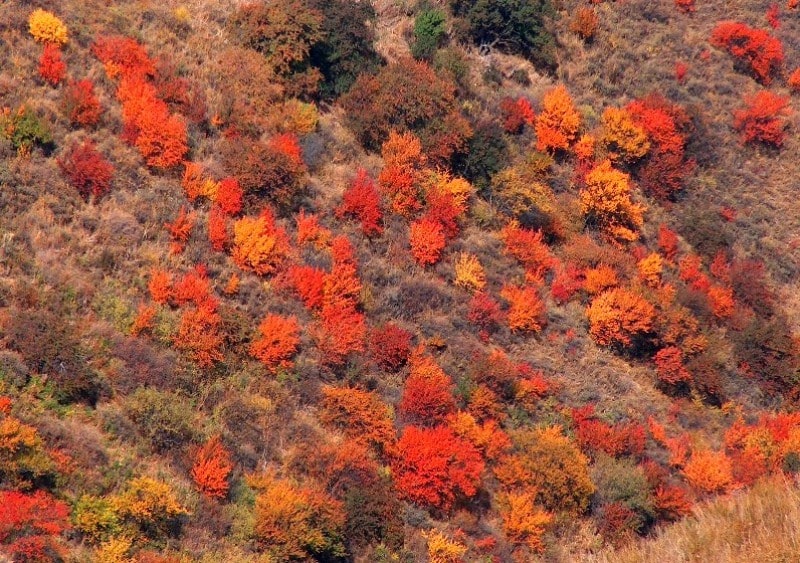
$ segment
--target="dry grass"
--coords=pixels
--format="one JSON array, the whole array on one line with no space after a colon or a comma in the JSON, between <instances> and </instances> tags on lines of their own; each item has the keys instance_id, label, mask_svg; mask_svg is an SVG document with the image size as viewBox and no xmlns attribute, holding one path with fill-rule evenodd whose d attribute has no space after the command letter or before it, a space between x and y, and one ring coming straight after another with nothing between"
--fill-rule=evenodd
<instances>
[{"instance_id":1,"label":"dry grass","mask_svg":"<svg viewBox=\"0 0 800 563\"><path fill-rule=\"evenodd\" d=\"M751 490L704 505L697 509L694 516L665 529L654 539L641 541L618 551L612 549L579 560L584 562L609 563L679 563L683 562L728 563L748 561L763 563L800 562L800 486L782 477L759 483Z\"/></svg>"}]
</instances>

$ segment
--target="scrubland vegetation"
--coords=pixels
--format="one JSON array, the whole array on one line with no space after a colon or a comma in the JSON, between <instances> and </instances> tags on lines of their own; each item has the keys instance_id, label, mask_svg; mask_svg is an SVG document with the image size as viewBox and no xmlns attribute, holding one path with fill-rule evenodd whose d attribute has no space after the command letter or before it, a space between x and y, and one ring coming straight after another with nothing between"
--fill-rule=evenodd
<instances>
[{"instance_id":1,"label":"scrubland vegetation","mask_svg":"<svg viewBox=\"0 0 800 563\"><path fill-rule=\"evenodd\" d=\"M57 3L9 0L0 9L0 528L0 552L12 562L219 562L790 561L797 557L800 455L800 224L796 191L796 97L800 89L800 5L794 0L779 3L676 0L438 0L290 0L119 2L65 0Z\"/></svg>"}]
</instances>

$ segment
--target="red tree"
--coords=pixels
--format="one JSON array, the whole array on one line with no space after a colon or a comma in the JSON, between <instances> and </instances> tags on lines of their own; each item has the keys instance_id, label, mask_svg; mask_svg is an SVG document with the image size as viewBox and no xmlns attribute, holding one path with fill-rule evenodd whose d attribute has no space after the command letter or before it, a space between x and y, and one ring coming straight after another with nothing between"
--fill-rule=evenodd
<instances>
[{"instance_id":1,"label":"red tree","mask_svg":"<svg viewBox=\"0 0 800 563\"><path fill-rule=\"evenodd\" d=\"M57 164L70 183L87 202L92 197L96 200L100 199L110 190L113 173L113 167L96 149L92 140L86 139L82 144L73 143L64 155L57 159Z\"/></svg>"},{"instance_id":2,"label":"red tree","mask_svg":"<svg viewBox=\"0 0 800 563\"><path fill-rule=\"evenodd\" d=\"M739 61L750 72L755 75L756 79L763 84L767 85L771 82L773 74L778 71L783 64L784 56L781 42L764 30L751 28L744 23L732 21L725 21L718 24L712 32L711 43L716 46L725 49Z\"/></svg>"},{"instance_id":3,"label":"red tree","mask_svg":"<svg viewBox=\"0 0 800 563\"><path fill-rule=\"evenodd\" d=\"M404 497L413 502L447 510L452 506L458 496L471 497L477 492L484 463L478 450L468 441L458 438L449 427L441 426L426 430L409 425L405 430L396 447L396 456L392 464L398 490Z\"/></svg>"},{"instance_id":4,"label":"red tree","mask_svg":"<svg viewBox=\"0 0 800 563\"><path fill-rule=\"evenodd\" d=\"M38 491L32 494L26 494L16 491L0 491L0 543L5 546L4 552L15 561L26 563L60 560L60 551L55 538L69 527L69 507L64 503L55 499L46 492Z\"/></svg>"},{"instance_id":5,"label":"red tree","mask_svg":"<svg viewBox=\"0 0 800 563\"><path fill-rule=\"evenodd\" d=\"M225 212L219 206L215 205L210 210L208 221L208 237L213 249L217 251L223 251L228 240L227 222Z\"/></svg>"},{"instance_id":6,"label":"red tree","mask_svg":"<svg viewBox=\"0 0 800 563\"><path fill-rule=\"evenodd\" d=\"M776 147L781 147L784 140L784 130L787 124L784 119L790 112L788 108L789 102L788 97L783 97L764 89L751 97L745 98L746 106L734 112L734 126L741 133L742 141L746 143L759 142Z\"/></svg>"},{"instance_id":7,"label":"red tree","mask_svg":"<svg viewBox=\"0 0 800 563\"><path fill-rule=\"evenodd\" d=\"M346 215L355 216L361 223L363 233L367 236L376 236L381 234L383 230L381 223L382 215L380 204L380 197L374 182L365 169L360 169L344 194L342 202L336 211L336 215L340 218Z\"/></svg>"},{"instance_id":8,"label":"red tree","mask_svg":"<svg viewBox=\"0 0 800 563\"><path fill-rule=\"evenodd\" d=\"M193 463L191 475L195 483L202 493L213 499L224 499L227 495L229 486L228 478L233 467L230 455L223 445L220 436L218 435L208 440L203 446L197 449L193 457Z\"/></svg>"},{"instance_id":9,"label":"red tree","mask_svg":"<svg viewBox=\"0 0 800 563\"><path fill-rule=\"evenodd\" d=\"M392 372L396 371L405 364L410 354L412 334L394 324L388 323L382 327L374 329L369 334L369 348L371 357L382 369Z\"/></svg>"},{"instance_id":10,"label":"red tree","mask_svg":"<svg viewBox=\"0 0 800 563\"><path fill-rule=\"evenodd\" d=\"M262 321L259 326L260 338L252 343L250 347L250 353L264 364L269 371L274 373L282 369L290 369L293 365L291 359L296 352L300 342L299 335L300 328L296 317L285 317L269 314Z\"/></svg>"},{"instance_id":11,"label":"red tree","mask_svg":"<svg viewBox=\"0 0 800 563\"><path fill-rule=\"evenodd\" d=\"M220 181L218 190L214 201L219 208L225 213L229 215L235 215L241 211L242 207L242 201L243 193L238 181L231 176Z\"/></svg>"},{"instance_id":12,"label":"red tree","mask_svg":"<svg viewBox=\"0 0 800 563\"><path fill-rule=\"evenodd\" d=\"M39 62L39 72L41 77L52 86L58 85L63 79L66 73L66 64L63 62L59 45L52 43L48 43L45 47Z\"/></svg>"},{"instance_id":13,"label":"red tree","mask_svg":"<svg viewBox=\"0 0 800 563\"><path fill-rule=\"evenodd\" d=\"M405 383L403 395L399 405L400 412L418 424L425 425L434 425L442 422L447 415L455 411L456 406L451 392L452 380L436 363L431 357L418 354L411 359L411 372Z\"/></svg>"}]
</instances>

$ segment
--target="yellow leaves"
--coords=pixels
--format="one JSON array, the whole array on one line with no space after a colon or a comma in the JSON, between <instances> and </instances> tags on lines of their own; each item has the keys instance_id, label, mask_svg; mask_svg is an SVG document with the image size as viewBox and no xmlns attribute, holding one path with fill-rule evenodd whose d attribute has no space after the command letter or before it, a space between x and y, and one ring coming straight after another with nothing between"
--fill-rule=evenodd
<instances>
[{"instance_id":1,"label":"yellow leaves","mask_svg":"<svg viewBox=\"0 0 800 563\"><path fill-rule=\"evenodd\" d=\"M296 99L290 99L283 104L281 108L281 130L299 135L305 135L312 132L316 129L319 119L319 114L316 106L311 103L306 103Z\"/></svg>"},{"instance_id":2,"label":"yellow leaves","mask_svg":"<svg viewBox=\"0 0 800 563\"><path fill-rule=\"evenodd\" d=\"M57 17L51 12L40 9L35 9L29 17L29 32L37 42L46 43L51 43L59 45L65 45L68 41L68 31L66 25Z\"/></svg>"},{"instance_id":3,"label":"yellow leaves","mask_svg":"<svg viewBox=\"0 0 800 563\"><path fill-rule=\"evenodd\" d=\"M634 339L651 330L655 319L656 313L655 307L638 294L623 288L615 288L607 291L595 298L587 309L587 314L590 324L589 333L597 343L603 346L610 346L614 345L629 346L633 344Z\"/></svg>"},{"instance_id":4,"label":"yellow leaves","mask_svg":"<svg viewBox=\"0 0 800 563\"><path fill-rule=\"evenodd\" d=\"M661 277L663 270L664 261L660 254L653 252L638 262L637 265L638 273L641 280L649 286L655 288L659 286L661 282Z\"/></svg>"},{"instance_id":5,"label":"yellow leaves","mask_svg":"<svg viewBox=\"0 0 800 563\"><path fill-rule=\"evenodd\" d=\"M169 485L148 477L139 477L130 481L126 490L118 496L112 499L112 504L117 513L124 517L128 517L140 523L146 524L150 522L163 522L189 513L179 502Z\"/></svg>"},{"instance_id":6,"label":"yellow leaves","mask_svg":"<svg viewBox=\"0 0 800 563\"><path fill-rule=\"evenodd\" d=\"M503 529L509 541L518 546L525 546L535 552L539 552L543 550L542 536L546 527L552 520L552 515L536 507L534 501L536 496L535 492L525 491L527 492L511 492L500 496L500 512L503 519Z\"/></svg>"},{"instance_id":7,"label":"yellow leaves","mask_svg":"<svg viewBox=\"0 0 800 563\"><path fill-rule=\"evenodd\" d=\"M102 544L95 552L95 560L99 563L128 563L134 561L127 556L133 544L132 538L122 536L110 539Z\"/></svg>"},{"instance_id":8,"label":"yellow leaves","mask_svg":"<svg viewBox=\"0 0 800 563\"><path fill-rule=\"evenodd\" d=\"M486 279L484 270L477 257L471 254L462 252L457 259L455 266L455 285L474 292L482 289L486 284Z\"/></svg>"},{"instance_id":9,"label":"yellow leaves","mask_svg":"<svg viewBox=\"0 0 800 563\"><path fill-rule=\"evenodd\" d=\"M454 540L450 539L441 532L432 528L430 531L422 532L422 536L427 540L428 559L430 563L460 563L467 550L466 546Z\"/></svg>"},{"instance_id":10,"label":"yellow leaves","mask_svg":"<svg viewBox=\"0 0 800 563\"><path fill-rule=\"evenodd\" d=\"M574 106L571 98L564 85L560 85L544 95L542 112L538 115L535 126L537 139L536 150L553 152L568 149L570 144L575 141L581 122L581 118Z\"/></svg>"},{"instance_id":11,"label":"yellow leaves","mask_svg":"<svg viewBox=\"0 0 800 563\"><path fill-rule=\"evenodd\" d=\"M613 107L608 107L602 115L603 135L600 142L609 150L609 156L614 160L620 159L627 162L632 162L645 156L650 148L650 143L644 129L636 124L627 110Z\"/></svg>"},{"instance_id":12,"label":"yellow leaves","mask_svg":"<svg viewBox=\"0 0 800 563\"><path fill-rule=\"evenodd\" d=\"M258 217L245 217L237 221L234 225L234 245L232 255L234 261L240 268L262 275L274 273L289 253L289 244L283 229L277 228L271 212L266 211Z\"/></svg>"},{"instance_id":13,"label":"yellow leaves","mask_svg":"<svg viewBox=\"0 0 800 563\"><path fill-rule=\"evenodd\" d=\"M579 196L581 211L586 217L588 223L595 225L614 242L629 242L637 240L639 236L639 231L643 224L643 215L646 210L645 206L635 203L631 199L631 188L629 175L612 167L611 162L608 159L586 174L585 187L580 190Z\"/></svg>"},{"instance_id":14,"label":"yellow leaves","mask_svg":"<svg viewBox=\"0 0 800 563\"><path fill-rule=\"evenodd\" d=\"M209 177L205 177L204 170L200 163L186 162L182 184L188 199L192 201L199 197L205 197L214 202L219 190L220 184Z\"/></svg>"}]
</instances>

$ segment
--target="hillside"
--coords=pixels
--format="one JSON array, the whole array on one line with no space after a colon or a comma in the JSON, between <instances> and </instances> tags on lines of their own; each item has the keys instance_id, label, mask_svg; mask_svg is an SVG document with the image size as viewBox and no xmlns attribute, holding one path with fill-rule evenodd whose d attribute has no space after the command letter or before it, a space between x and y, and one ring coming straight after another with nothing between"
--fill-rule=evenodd
<instances>
[{"instance_id":1,"label":"hillside","mask_svg":"<svg viewBox=\"0 0 800 563\"><path fill-rule=\"evenodd\" d=\"M800 91L800 12L794 0L770 5L760 2L516 0L401 0L105 1L9 2L0 7L0 510L0 551L15 561L182 562L361 561L365 562L747 560L762 552L789 559L798 538L792 525L800 457L800 209L797 203L797 96Z\"/></svg>"}]
</instances>

